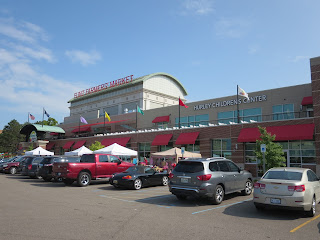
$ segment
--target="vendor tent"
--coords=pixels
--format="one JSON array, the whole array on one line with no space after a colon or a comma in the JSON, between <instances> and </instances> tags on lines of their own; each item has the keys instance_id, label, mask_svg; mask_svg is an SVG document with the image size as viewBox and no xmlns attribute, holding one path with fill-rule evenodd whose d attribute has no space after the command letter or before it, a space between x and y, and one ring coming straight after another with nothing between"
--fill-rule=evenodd
<instances>
[{"instance_id":1,"label":"vendor tent","mask_svg":"<svg viewBox=\"0 0 320 240\"><path fill-rule=\"evenodd\" d=\"M37 147L37 148L31 151L29 151L25 152L25 155L45 155L43 156L48 155L54 155L54 153L46 150L41 147Z\"/></svg>"},{"instance_id":2,"label":"vendor tent","mask_svg":"<svg viewBox=\"0 0 320 240\"><path fill-rule=\"evenodd\" d=\"M201 154L200 153L196 153L185 151L184 150L183 156L180 148L174 147L174 148L164 151L161 152L151 153L151 157L160 158L173 158L177 160L182 157L185 158L201 158Z\"/></svg>"},{"instance_id":3,"label":"vendor tent","mask_svg":"<svg viewBox=\"0 0 320 240\"><path fill-rule=\"evenodd\" d=\"M92 153L99 153L110 154L118 156L137 156L137 151L135 151L131 149L124 147L116 143L115 143L111 145L101 149L95 151Z\"/></svg>"},{"instance_id":4,"label":"vendor tent","mask_svg":"<svg viewBox=\"0 0 320 240\"><path fill-rule=\"evenodd\" d=\"M75 150L69 152L65 152L65 155L74 156L82 156L84 154L90 154L94 152L84 146L81 147Z\"/></svg>"}]
</instances>

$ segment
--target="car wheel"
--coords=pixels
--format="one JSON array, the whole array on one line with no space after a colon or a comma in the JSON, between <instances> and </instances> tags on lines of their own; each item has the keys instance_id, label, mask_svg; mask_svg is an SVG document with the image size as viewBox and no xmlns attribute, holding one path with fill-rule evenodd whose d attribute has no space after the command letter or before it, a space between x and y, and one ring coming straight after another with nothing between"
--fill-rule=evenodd
<instances>
[{"instance_id":1,"label":"car wheel","mask_svg":"<svg viewBox=\"0 0 320 240\"><path fill-rule=\"evenodd\" d=\"M10 170L10 174L14 174L13 175L17 173L17 168L15 167L11 167Z\"/></svg>"},{"instance_id":2,"label":"car wheel","mask_svg":"<svg viewBox=\"0 0 320 240\"><path fill-rule=\"evenodd\" d=\"M217 185L215 189L215 192L213 198L212 196L212 200L213 204L219 205L217 204L219 204L223 201L224 197L224 190L222 186L221 185Z\"/></svg>"},{"instance_id":3,"label":"car wheel","mask_svg":"<svg viewBox=\"0 0 320 240\"><path fill-rule=\"evenodd\" d=\"M185 195L176 195L177 199L180 200L184 200L188 197Z\"/></svg>"},{"instance_id":4,"label":"car wheel","mask_svg":"<svg viewBox=\"0 0 320 240\"><path fill-rule=\"evenodd\" d=\"M167 178L169 177L165 176L162 178L162 184L163 186L167 186L168 184L169 179Z\"/></svg>"},{"instance_id":5,"label":"car wheel","mask_svg":"<svg viewBox=\"0 0 320 240\"><path fill-rule=\"evenodd\" d=\"M241 191L242 195L250 195L252 192L253 186L252 181L248 179L245 184L245 189Z\"/></svg>"},{"instance_id":6,"label":"car wheel","mask_svg":"<svg viewBox=\"0 0 320 240\"><path fill-rule=\"evenodd\" d=\"M138 190L142 188L142 183L141 179L138 178L134 180L133 184L133 188L136 190Z\"/></svg>"},{"instance_id":7,"label":"car wheel","mask_svg":"<svg viewBox=\"0 0 320 240\"><path fill-rule=\"evenodd\" d=\"M77 182L80 187L84 187L89 185L91 181L91 175L87 172L82 172L78 175Z\"/></svg>"},{"instance_id":8,"label":"car wheel","mask_svg":"<svg viewBox=\"0 0 320 240\"><path fill-rule=\"evenodd\" d=\"M312 205L310 211L308 211L306 212L307 216L312 217L314 217L316 212L316 201L314 196L312 200Z\"/></svg>"},{"instance_id":9,"label":"car wheel","mask_svg":"<svg viewBox=\"0 0 320 240\"><path fill-rule=\"evenodd\" d=\"M65 185L69 186L73 184L74 180L72 179L64 179L63 181Z\"/></svg>"}]
</instances>

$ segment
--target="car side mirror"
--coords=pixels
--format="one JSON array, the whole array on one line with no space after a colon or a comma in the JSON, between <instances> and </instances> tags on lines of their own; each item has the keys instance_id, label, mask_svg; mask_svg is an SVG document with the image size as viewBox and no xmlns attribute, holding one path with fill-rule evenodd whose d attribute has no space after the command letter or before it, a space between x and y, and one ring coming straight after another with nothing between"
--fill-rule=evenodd
<instances>
[{"instance_id":1,"label":"car side mirror","mask_svg":"<svg viewBox=\"0 0 320 240\"><path fill-rule=\"evenodd\" d=\"M239 174L242 170L243 172L243 168L239 167L241 168L238 168L238 169Z\"/></svg>"}]
</instances>

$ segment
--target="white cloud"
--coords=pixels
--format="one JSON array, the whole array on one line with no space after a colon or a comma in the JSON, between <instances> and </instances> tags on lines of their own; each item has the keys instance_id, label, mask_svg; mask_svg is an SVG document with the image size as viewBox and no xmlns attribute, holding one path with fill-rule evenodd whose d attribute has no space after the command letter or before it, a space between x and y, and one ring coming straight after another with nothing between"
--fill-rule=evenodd
<instances>
[{"instance_id":1,"label":"white cloud","mask_svg":"<svg viewBox=\"0 0 320 240\"><path fill-rule=\"evenodd\" d=\"M89 52L86 52L78 50L72 50L70 51L66 51L65 54L70 58L72 62L76 63L80 63L81 65L86 66L93 64L94 64L99 60L101 59L101 55L97 51L93 50Z\"/></svg>"},{"instance_id":2,"label":"white cloud","mask_svg":"<svg viewBox=\"0 0 320 240\"><path fill-rule=\"evenodd\" d=\"M240 38L247 34L251 24L247 21L242 19L222 19L215 23L215 34L220 37L235 38Z\"/></svg>"},{"instance_id":3,"label":"white cloud","mask_svg":"<svg viewBox=\"0 0 320 240\"><path fill-rule=\"evenodd\" d=\"M184 14L191 13L199 15L205 15L210 13L214 11L213 6L213 0L185 0L187 1L183 1L183 7L185 12L184 13Z\"/></svg>"}]
</instances>

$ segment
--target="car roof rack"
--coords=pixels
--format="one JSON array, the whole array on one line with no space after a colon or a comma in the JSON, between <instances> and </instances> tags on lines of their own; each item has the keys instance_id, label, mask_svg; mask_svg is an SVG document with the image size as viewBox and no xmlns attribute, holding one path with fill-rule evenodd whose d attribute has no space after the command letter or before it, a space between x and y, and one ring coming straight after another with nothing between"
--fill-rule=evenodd
<instances>
[{"instance_id":1,"label":"car roof rack","mask_svg":"<svg viewBox=\"0 0 320 240\"><path fill-rule=\"evenodd\" d=\"M216 160L223 159L223 160L227 158L224 157L213 157L209 158L206 158L206 160Z\"/></svg>"}]
</instances>

